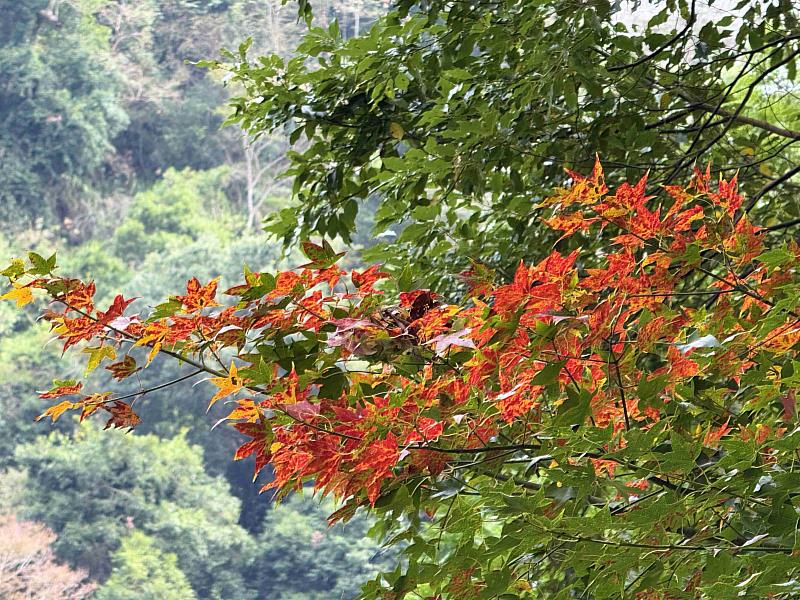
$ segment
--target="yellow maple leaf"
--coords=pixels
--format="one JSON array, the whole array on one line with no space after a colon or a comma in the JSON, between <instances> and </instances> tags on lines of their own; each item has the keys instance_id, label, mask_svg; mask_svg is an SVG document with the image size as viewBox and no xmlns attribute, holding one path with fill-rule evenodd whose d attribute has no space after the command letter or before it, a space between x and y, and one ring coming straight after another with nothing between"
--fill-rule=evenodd
<instances>
[{"instance_id":1,"label":"yellow maple leaf","mask_svg":"<svg viewBox=\"0 0 800 600\"><path fill-rule=\"evenodd\" d=\"M236 393L242 389L243 385L242 379L238 375L238 371L236 365L232 362L228 375L224 377L215 377L210 379L211 383L218 387L219 391L211 398L208 409L218 400Z\"/></svg>"},{"instance_id":2,"label":"yellow maple leaf","mask_svg":"<svg viewBox=\"0 0 800 600\"><path fill-rule=\"evenodd\" d=\"M33 293L29 287L24 287L17 284L13 284L14 288L9 292L1 296L0 295L0 300L15 300L18 308L24 306L33 301Z\"/></svg>"},{"instance_id":3,"label":"yellow maple leaf","mask_svg":"<svg viewBox=\"0 0 800 600\"><path fill-rule=\"evenodd\" d=\"M134 346L151 345L151 349L148 355L147 362L148 366L160 351L169 331L169 326L163 322L154 322L147 326L144 333L134 344Z\"/></svg>"},{"instance_id":4,"label":"yellow maple leaf","mask_svg":"<svg viewBox=\"0 0 800 600\"><path fill-rule=\"evenodd\" d=\"M36 418L36 421L49 417L51 417L53 423L66 411L76 407L78 405L70 401L64 401L56 405L50 407L43 413Z\"/></svg>"}]
</instances>

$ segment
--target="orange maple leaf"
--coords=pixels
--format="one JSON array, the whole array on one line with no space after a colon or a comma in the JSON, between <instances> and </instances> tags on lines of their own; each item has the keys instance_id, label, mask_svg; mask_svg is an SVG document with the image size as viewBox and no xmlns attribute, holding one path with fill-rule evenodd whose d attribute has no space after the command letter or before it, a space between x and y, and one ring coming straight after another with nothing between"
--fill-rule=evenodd
<instances>
[{"instance_id":1,"label":"orange maple leaf","mask_svg":"<svg viewBox=\"0 0 800 600\"><path fill-rule=\"evenodd\" d=\"M389 433L385 439L374 442L367 447L363 453L362 458L355 466L354 471L358 473L367 472L365 483L368 498L373 507L380 493L381 483L392 475L392 469L400 459L400 452L398 447L397 440L393 434Z\"/></svg>"},{"instance_id":2,"label":"orange maple leaf","mask_svg":"<svg viewBox=\"0 0 800 600\"><path fill-rule=\"evenodd\" d=\"M290 373L285 376L286 386L284 390L275 393L272 399L272 403L279 406L288 405L293 405L299 402L305 401L309 393L304 390L299 390L299 378L294 368Z\"/></svg>"},{"instance_id":3,"label":"orange maple leaf","mask_svg":"<svg viewBox=\"0 0 800 600\"><path fill-rule=\"evenodd\" d=\"M238 371L235 363L231 362L230 370L227 376L221 377L215 377L210 379L211 383L218 387L219 391L211 398L208 408L209 409L220 399L236 393L242 389L243 385L243 381L238 375Z\"/></svg>"},{"instance_id":4,"label":"orange maple leaf","mask_svg":"<svg viewBox=\"0 0 800 600\"><path fill-rule=\"evenodd\" d=\"M170 327L164 320L152 322L148 324L141 336L134 344L134 346L151 345L151 350L148 355L147 360L147 366L152 361L159 352L167 336L170 332Z\"/></svg>"},{"instance_id":5,"label":"orange maple leaf","mask_svg":"<svg viewBox=\"0 0 800 600\"><path fill-rule=\"evenodd\" d=\"M190 313L199 311L206 307L215 306L219 306L215 299L219 278L214 279L207 284L202 286L197 278L194 277L187 282L187 294L184 296L177 296L177 300L181 301L186 311Z\"/></svg>"},{"instance_id":6,"label":"orange maple leaf","mask_svg":"<svg viewBox=\"0 0 800 600\"><path fill-rule=\"evenodd\" d=\"M96 289L94 282L89 283L88 285L81 282L77 282L76 286L66 293L64 302L68 307L90 313L94 310L94 302L93 300Z\"/></svg>"},{"instance_id":7,"label":"orange maple leaf","mask_svg":"<svg viewBox=\"0 0 800 600\"><path fill-rule=\"evenodd\" d=\"M36 417L36 421L49 417L51 418L54 424L60 416L66 411L76 407L75 403L68 401L64 401L56 405L52 406L45 410L45 412Z\"/></svg>"},{"instance_id":8,"label":"orange maple leaf","mask_svg":"<svg viewBox=\"0 0 800 600\"><path fill-rule=\"evenodd\" d=\"M301 279L299 275L290 271L278 273L275 282L275 286L273 290L267 294L265 298L270 300L292 294L294 291L296 286L301 283Z\"/></svg>"}]
</instances>

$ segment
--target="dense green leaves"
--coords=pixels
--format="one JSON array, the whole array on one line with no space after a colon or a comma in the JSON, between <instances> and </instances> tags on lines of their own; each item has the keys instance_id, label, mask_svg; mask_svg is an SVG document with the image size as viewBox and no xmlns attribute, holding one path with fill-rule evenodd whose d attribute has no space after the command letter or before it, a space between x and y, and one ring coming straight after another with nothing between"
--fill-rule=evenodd
<instances>
[{"instance_id":1,"label":"dense green leaves","mask_svg":"<svg viewBox=\"0 0 800 600\"><path fill-rule=\"evenodd\" d=\"M331 502L319 503L316 499L293 496L267 514L260 540L260 554L252 566L260 590L269 597L270 590L281 590L280 597L289 600L324 600L331 597L354 598L358 595L362 583L382 571L393 569L398 559L397 551L385 548L366 537L368 523L364 516L360 515L347 523L329 526L326 518L335 509ZM299 573L295 565L306 565Z\"/></svg>"},{"instance_id":2,"label":"dense green leaves","mask_svg":"<svg viewBox=\"0 0 800 600\"><path fill-rule=\"evenodd\" d=\"M53 4L43 0L30 0L4 5L0 33L0 120L3 124L0 146L4 166L0 173L0 218L14 229L35 215L44 200L48 219L61 224L65 218L74 218L73 207L92 200L92 181L102 168L114 138L128 124L128 116L117 97L122 87L122 80L109 60L106 30L92 19L93 3L85 0L60 3L57 11L52 11ZM69 230L79 225L67 223Z\"/></svg>"},{"instance_id":3,"label":"dense green leaves","mask_svg":"<svg viewBox=\"0 0 800 600\"><path fill-rule=\"evenodd\" d=\"M113 574L94 597L103 600L193 600L197 597L184 574L178 566L176 556L162 551L148 535L134 529L123 541L113 558L114 570Z\"/></svg>"},{"instance_id":4,"label":"dense green leaves","mask_svg":"<svg viewBox=\"0 0 800 600\"><path fill-rule=\"evenodd\" d=\"M235 100L229 122L241 125L253 135L288 127L298 150L291 155L297 211L273 216L267 229L290 243L314 234L351 240L355 207L377 196L383 201L373 217L383 242L364 255L401 268L411 263L422 281L453 287L449 274L468 266L468 258L479 258L508 277L517 260L534 258L557 239L537 226L542 214L536 202L566 179L562 166L585 171L599 152L611 176L634 178L649 170L653 181L667 183L685 180L695 162L713 162L724 174L739 169L759 212L765 195L774 201L765 212L772 225L799 216L794 206L772 194L794 175L792 145L800 135L766 107L772 105L793 124L797 116L775 88L794 89L793 69L799 51L792 30L798 16L789 2L742 2L717 19L718 9L683 0L665 5L646 2L638 9L653 16L646 28L636 24L639 12L623 2L434 2L423 6L404 1L360 38L342 39L336 27L312 29L291 59L231 56L231 64L219 65L244 87L246 94Z\"/></svg>"}]
</instances>

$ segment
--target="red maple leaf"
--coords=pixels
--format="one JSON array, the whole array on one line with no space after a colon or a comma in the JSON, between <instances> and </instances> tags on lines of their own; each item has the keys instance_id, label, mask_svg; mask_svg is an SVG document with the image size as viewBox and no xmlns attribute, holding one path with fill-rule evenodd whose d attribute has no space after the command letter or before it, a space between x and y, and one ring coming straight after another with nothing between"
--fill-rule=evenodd
<instances>
[{"instance_id":1,"label":"red maple leaf","mask_svg":"<svg viewBox=\"0 0 800 600\"><path fill-rule=\"evenodd\" d=\"M219 277L202 286L197 278L193 277L187 284L187 295L176 297L183 305L185 311L191 313L199 311L210 306L220 306L215 301L216 294Z\"/></svg>"},{"instance_id":2,"label":"red maple leaf","mask_svg":"<svg viewBox=\"0 0 800 600\"><path fill-rule=\"evenodd\" d=\"M386 438L372 443L362 452L360 461L355 465L354 473L367 473L365 484L368 499L373 506L380 494L381 483L392 475L392 468L397 464L400 454L396 438L392 433L388 433Z\"/></svg>"},{"instance_id":3,"label":"red maple leaf","mask_svg":"<svg viewBox=\"0 0 800 600\"><path fill-rule=\"evenodd\" d=\"M105 404L101 407L112 415L105 425L104 430L110 427L119 428L125 428L132 429L141 422L140 417L135 413L130 405L122 401L117 400L110 404Z\"/></svg>"},{"instance_id":4,"label":"red maple leaf","mask_svg":"<svg viewBox=\"0 0 800 600\"><path fill-rule=\"evenodd\" d=\"M442 422L436 420L428 417L419 417L414 424L413 429L404 439L404 445L416 443L435 441L442 435L444 426Z\"/></svg>"},{"instance_id":5,"label":"red maple leaf","mask_svg":"<svg viewBox=\"0 0 800 600\"><path fill-rule=\"evenodd\" d=\"M81 282L77 281L75 286L65 294L65 304L74 309L79 309L90 314L94 307L93 298L96 290L94 282L90 282L88 285Z\"/></svg>"},{"instance_id":6,"label":"red maple leaf","mask_svg":"<svg viewBox=\"0 0 800 600\"><path fill-rule=\"evenodd\" d=\"M78 382L76 383L69 383L66 385L62 385L48 391L40 393L39 396L42 399L51 399L69 395L79 395L83 386L83 382Z\"/></svg>"},{"instance_id":7,"label":"red maple leaf","mask_svg":"<svg viewBox=\"0 0 800 600\"><path fill-rule=\"evenodd\" d=\"M269 462L272 454L269 450L270 438L268 431L263 422L246 422L244 423L236 423L233 425L235 429L246 436L252 438L240 446L236 451L234 455L234 460L241 460L255 454L255 465L253 478L254 482L259 473Z\"/></svg>"},{"instance_id":8,"label":"red maple leaf","mask_svg":"<svg viewBox=\"0 0 800 600\"><path fill-rule=\"evenodd\" d=\"M363 293L376 293L372 285L379 280L389 277L390 274L380 271L380 265L372 265L360 273L354 270L351 273L351 279L356 288Z\"/></svg>"}]
</instances>

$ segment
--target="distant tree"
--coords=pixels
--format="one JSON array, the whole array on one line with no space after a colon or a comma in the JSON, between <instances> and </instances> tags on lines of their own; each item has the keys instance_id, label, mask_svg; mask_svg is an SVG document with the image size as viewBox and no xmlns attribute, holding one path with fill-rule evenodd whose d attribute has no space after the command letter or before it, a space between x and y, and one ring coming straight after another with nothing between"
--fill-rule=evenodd
<instances>
[{"instance_id":1,"label":"distant tree","mask_svg":"<svg viewBox=\"0 0 800 600\"><path fill-rule=\"evenodd\" d=\"M113 555L113 571L110 578L104 583L93 597L96 600L193 600L197 597L186 576L178 566L175 554L162 551L154 540L140 531L134 530L123 539L121 546Z\"/></svg>"},{"instance_id":2,"label":"distant tree","mask_svg":"<svg viewBox=\"0 0 800 600\"><path fill-rule=\"evenodd\" d=\"M128 116L118 97L121 81L111 59L107 29L98 24L92 16L96 3L89 0L23 0L19 2L5 2L0 12L0 152L4 169L0 172L0 218L6 228L18 228L31 223L37 216L59 225L76 240L86 238L96 213L91 208L99 188L99 178L114 150L113 139L127 124Z\"/></svg>"},{"instance_id":3,"label":"distant tree","mask_svg":"<svg viewBox=\"0 0 800 600\"><path fill-rule=\"evenodd\" d=\"M4 600L79 600L89 597L96 586L87 580L87 572L80 570L74 570L56 561L51 545L56 539L55 534L39 523L20 521L13 515L3 513L0 517L0 597Z\"/></svg>"},{"instance_id":4,"label":"distant tree","mask_svg":"<svg viewBox=\"0 0 800 600\"><path fill-rule=\"evenodd\" d=\"M247 533L237 525L240 507L222 479L208 476L204 471L202 451L181 437L162 441L152 435L107 435L96 429L82 428L73 439L57 433L17 448L17 461L30 474L22 500L26 517L44 522L59 535L53 546L60 558L89 571L95 579L102 580L111 573L113 557L131 527L154 536L155 543L165 552L175 554L195 593L204 598L248 598L247 584L241 578L229 579L252 557L252 545Z\"/></svg>"},{"instance_id":5,"label":"distant tree","mask_svg":"<svg viewBox=\"0 0 800 600\"><path fill-rule=\"evenodd\" d=\"M237 174L242 184L239 202L246 211L245 230L251 230L260 223L264 215L275 210L274 202L277 195L288 196L288 190L279 182L279 175L287 165L285 135L273 134L252 140L243 131L242 136L243 161L237 170Z\"/></svg>"},{"instance_id":6,"label":"distant tree","mask_svg":"<svg viewBox=\"0 0 800 600\"><path fill-rule=\"evenodd\" d=\"M36 397L35 390L40 387L41 378L52 379L64 373L57 349L44 346L49 338L46 327L37 326L22 315L13 316L0 308L0 470L15 464L14 450L17 445L32 441L43 433L33 420L41 410L43 404ZM60 431L70 431L75 423L66 420L56 428Z\"/></svg>"},{"instance_id":7,"label":"distant tree","mask_svg":"<svg viewBox=\"0 0 800 600\"><path fill-rule=\"evenodd\" d=\"M323 600L337 598L351 599L357 596L362 584L382 571L394 568L398 553L386 550L367 536L369 521L362 514L345 524L328 525L327 517L335 508L332 502L295 494L268 512L259 541L259 549L253 568L260 597L278 600Z\"/></svg>"},{"instance_id":8,"label":"distant tree","mask_svg":"<svg viewBox=\"0 0 800 600\"><path fill-rule=\"evenodd\" d=\"M204 237L216 237L230 241L236 228L227 210L228 202L224 191L229 169L224 166L205 171L167 169L161 180L148 189L134 196L125 218L113 232L114 253L127 262L140 261L150 253L160 253L180 247Z\"/></svg>"}]
</instances>

